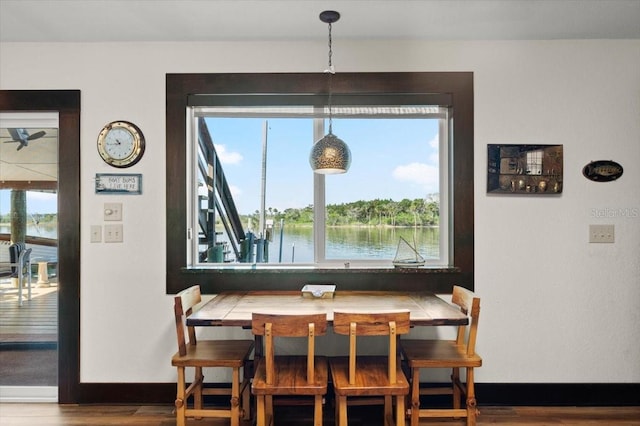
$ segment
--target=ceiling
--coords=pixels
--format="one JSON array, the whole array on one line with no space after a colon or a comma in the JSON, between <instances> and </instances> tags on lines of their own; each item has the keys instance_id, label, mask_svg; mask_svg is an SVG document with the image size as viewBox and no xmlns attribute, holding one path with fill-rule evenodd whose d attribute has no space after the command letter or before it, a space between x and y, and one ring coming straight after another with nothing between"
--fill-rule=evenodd
<instances>
[{"instance_id":1,"label":"ceiling","mask_svg":"<svg viewBox=\"0 0 640 426\"><path fill-rule=\"evenodd\" d=\"M58 128L30 128L26 129L31 136L41 131L46 132L43 137L29 141L27 146L17 151L18 143L13 141L7 128L0 128L0 188L6 188L19 186L28 189L51 189L57 180L58 162L57 158L58 152Z\"/></svg>"},{"instance_id":2,"label":"ceiling","mask_svg":"<svg viewBox=\"0 0 640 426\"><path fill-rule=\"evenodd\" d=\"M346 39L362 40L379 39L463 40L640 39L640 0L343 0L325 1L303 0L24 0L0 0L0 42L118 42L141 41L209 41L244 40L315 40L327 37L327 27L317 17L322 10L338 10L342 15L340 21L333 26L334 35Z\"/></svg>"},{"instance_id":3,"label":"ceiling","mask_svg":"<svg viewBox=\"0 0 640 426\"><path fill-rule=\"evenodd\" d=\"M389 39L442 40L522 40L587 39L640 39L640 0L340 0L326 1L304 0L0 0L0 42L99 42L182 41L321 40L327 38L327 26L317 18L322 10L338 10L342 17L333 27L333 34L343 39L362 40ZM29 146L17 151L15 143L4 143L8 135L7 129L0 129L0 182L56 181L57 177L57 152L54 139L44 138L30 142ZM28 129L33 133L42 129Z\"/></svg>"}]
</instances>

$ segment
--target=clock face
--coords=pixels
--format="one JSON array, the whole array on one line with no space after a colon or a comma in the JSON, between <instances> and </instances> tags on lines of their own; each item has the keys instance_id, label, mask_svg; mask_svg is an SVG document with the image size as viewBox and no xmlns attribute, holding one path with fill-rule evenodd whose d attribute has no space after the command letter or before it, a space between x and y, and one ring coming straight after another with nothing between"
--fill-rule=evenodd
<instances>
[{"instance_id":1,"label":"clock face","mask_svg":"<svg viewBox=\"0 0 640 426\"><path fill-rule=\"evenodd\" d=\"M98 151L104 161L111 166L123 168L132 166L140 160L144 152L145 144L144 136L138 127L131 123L124 121L115 121L105 126L102 130L98 138Z\"/></svg>"},{"instance_id":2,"label":"clock face","mask_svg":"<svg viewBox=\"0 0 640 426\"><path fill-rule=\"evenodd\" d=\"M135 149L135 143L134 136L126 127L116 127L107 132L105 138L104 149L110 157L117 160L121 160L128 157Z\"/></svg>"}]
</instances>

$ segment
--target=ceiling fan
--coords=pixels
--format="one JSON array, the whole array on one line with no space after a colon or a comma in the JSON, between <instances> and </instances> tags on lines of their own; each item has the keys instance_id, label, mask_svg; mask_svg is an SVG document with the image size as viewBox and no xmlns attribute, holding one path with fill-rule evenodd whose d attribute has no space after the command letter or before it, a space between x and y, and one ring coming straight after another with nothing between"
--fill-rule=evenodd
<instances>
[{"instance_id":1,"label":"ceiling fan","mask_svg":"<svg viewBox=\"0 0 640 426\"><path fill-rule=\"evenodd\" d=\"M7 128L8 131L12 140L5 141L5 143L9 143L13 142L20 143L15 150L20 150L24 147L28 146L29 141L35 140L43 137L47 133L44 131L39 131L30 135L26 128Z\"/></svg>"}]
</instances>

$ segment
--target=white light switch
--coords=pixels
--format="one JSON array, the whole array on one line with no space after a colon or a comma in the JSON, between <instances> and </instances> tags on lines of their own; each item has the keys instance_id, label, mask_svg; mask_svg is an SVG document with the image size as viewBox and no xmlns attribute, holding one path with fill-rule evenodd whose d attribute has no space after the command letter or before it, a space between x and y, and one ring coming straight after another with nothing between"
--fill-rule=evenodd
<instances>
[{"instance_id":1,"label":"white light switch","mask_svg":"<svg viewBox=\"0 0 640 426\"><path fill-rule=\"evenodd\" d=\"M90 228L90 242L93 243L97 243L101 242L102 238L102 226L100 225L92 225Z\"/></svg>"},{"instance_id":2,"label":"white light switch","mask_svg":"<svg viewBox=\"0 0 640 426\"><path fill-rule=\"evenodd\" d=\"M615 243L615 232L614 225L589 225L589 243Z\"/></svg>"},{"instance_id":3,"label":"white light switch","mask_svg":"<svg viewBox=\"0 0 640 426\"><path fill-rule=\"evenodd\" d=\"M122 203L104 203L104 221L122 221Z\"/></svg>"},{"instance_id":4,"label":"white light switch","mask_svg":"<svg viewBox=\"0 0 640 426\"><path fill-rule=\"evenodd\" d=\"M105 243L123 243L123 228L122 224L104 224L104 239Z\"/></svg>"}]
</instances>

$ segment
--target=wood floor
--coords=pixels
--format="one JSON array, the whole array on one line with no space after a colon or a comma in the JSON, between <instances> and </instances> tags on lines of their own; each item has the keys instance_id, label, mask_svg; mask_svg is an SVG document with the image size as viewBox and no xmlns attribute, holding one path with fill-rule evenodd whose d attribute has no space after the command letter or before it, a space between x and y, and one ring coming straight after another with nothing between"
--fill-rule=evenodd
<instances>
[{"instance_id":1,"label":"wood floor","mask_svg":"<svg viewBox=\"0 0 640 426\"><path fill-rule=\"evenodd\" d=\"M117 425L172 426L176 424L172 405L94 405L18 404L0 403L0 426L65 426L69 425L100 426ZM542 426L576 426L581 425L640 426L640 407L480 407L481 414L477 425ZM0 344L9 342L57 340L57 300L54 293L50 294L53 289L34 289L34 300L18 308L14 288L0 288ZM311 412L302 408L289 409L282 407L276 414L277 426L298 426L311 425ZM353 407L349 413L350 426L382 426L381 414L375 407L369 407L364 411ZM422 419L420 426L465 426L464 420L446 420ZM196 420L190 419L187 426L228 426L229 420ZM334 426L332 408L326 408L324 426ZM252 422L246 422L241 426L251 426Z\"/></svg>"},{"instance_id":2,"label":"wood floor","mask_svg":"<svg viewBox=\"0 0 640 426\"><path fill-rule=\"evenodd\" d=\"M155 406L69 405L47 404L0 404L0 422L1 426L33 425L44 426L77 425L89 426L118 425L170 426L175 424L172 407L164 405ZM567 426L589 425L624 426L640 426L640 407L480 407L481 413L477 425L542 426L562 425ZM308 419L299 417L300 409L290 413L276 413L278 425L291 425L300 426L313 424ZM424 419L420 424L425 426L430 425L440 426L465 425L463 420L442 420ZM189 420L187 426L225 426L229 424L229 420ZM356 413L357 420L349 424L372 426L383 425L375 419L365 419ZM326 426L333 425L333 420L329 414L325 420ZM242 426L250 426L251 422L246 422Z\"/></svg>"}]
</instances>

